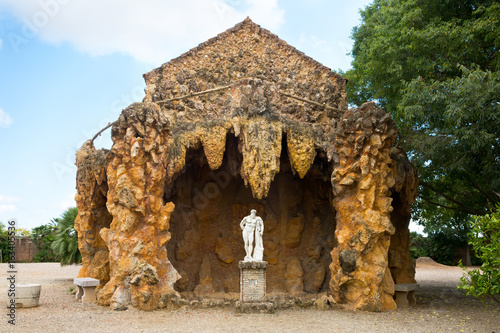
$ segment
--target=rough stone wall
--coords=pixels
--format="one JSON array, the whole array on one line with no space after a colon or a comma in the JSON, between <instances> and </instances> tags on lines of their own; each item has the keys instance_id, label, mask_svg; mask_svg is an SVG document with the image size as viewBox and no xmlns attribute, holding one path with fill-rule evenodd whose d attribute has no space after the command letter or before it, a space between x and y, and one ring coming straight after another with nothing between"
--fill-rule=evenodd
<instances>
[{"instance_id":1,"label":"rough stone wall","mask_svg":"<svg viewBox=\"0 0 500 333\"><path fill-rule=\"evenodd\" d=\"M265 257L269 262L267 274L268 290L296 294L329 290L336 301L356 308L374 311L394 309L394 283L413 280L405 234L417 178L404 159L389 153L396 131L390 116L371 102L349 111L345 97L346 80L287 44L248 19L224 33L145 75L147 86L144 102L133 104L124 110L112 130L112 151L96 151L88 141L77 153L77 199L79 214L76 223L84 263L79 275L99 278L104 286L98 293L98 303L120 310L130 305L147 310L166 306L175 289L187 296L203 297L222 292L236 292L238 281L237 261L243 252L239 222L254 207L267 222L264 235ZM402 201L405 206L393 211L392 204ZM192 95L208 89L216 89L203 95ZM394 237L395 227L404 237Z\"/></svg>"},{"instance_id":2,"label":"rough stone wall","mask_svg":"<svg viewBox=\"0 0 500 333\"><path fill-rule=\"evenodd\" d=\"M166 179L165 138L168 134L168 122L157 105L137 103L132 105L123 112L112 130L113 146L110 152L110 159L107 168L108 191L107 196L107 208L113 218L110 228L102 228L99 233L109 249L110 280L98 293L98 303L104 305L110 304L114 309L124 309L130 304L144 310L151 310L162 306L166 298L173 293L172 285L176 278L173 270L168 261L165 245L170 238L169 227L170 214L174 211L174 205L163 201L164 186Z\"/></svg>"},{"instance_id":3,"label":"rough stone wall","mask_svg":"<svg viewBox=\"0 0 500 333\"><path fill-rule=\"evenodd\" d=\"M77 175L77 194L75 198L78 209L78 214L75 220L75 229L78 235L79 250L82 255L82 267L79 272L78 277L92 277L100 280L99 291L109 280L109 251L105 243L99 233L102 228L109 227L112 218L106 207L107 194L108 190L106 170L108 162L109 150L96 150L89 140L77 151L76 164L78 168Z\"/></svg>"},{"instance_id":4,"label":"rough stone wall","mask_svg":"<svg viewBox=\"0 0 500 333\"><path fill-rule=\"evenodd\" d=\"M388 265L388 253L391 235L396 231L390 220L390 214L393 209L390 189L396 184L390 168L391 161L390 152L397 130L389 115L373 103L366 103L357 109L351 109L342 116L334 144L340 156L340 162L333 171L332 178L334 197L333 204L337 212L337 226L336 230L337 246L332 252L332 278L330 282L332 293L337 302L350 304L355 308L373 311L391 309L395 309L396 305L393 299L394 285Z\"/></svg>"},{"instance_id":5,"label":"rough stone wall","mask_svg":"<svg viewBox=\"0 0 500 333\"><path fill-rule=\"evenodd\" d=\"M15 251L16 258L16 262L31 262L36 254L38 253L38 249L36 245L31 239L31 238L26 237L22 237L20 238L16 238L15 241L15 245L16 253Z\"/></svg>"}]
</instances>

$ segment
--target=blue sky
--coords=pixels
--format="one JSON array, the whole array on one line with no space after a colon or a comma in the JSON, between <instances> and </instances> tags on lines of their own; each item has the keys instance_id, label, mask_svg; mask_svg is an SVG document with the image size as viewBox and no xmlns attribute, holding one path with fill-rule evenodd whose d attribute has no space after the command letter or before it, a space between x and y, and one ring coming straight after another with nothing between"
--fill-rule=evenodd
<instances>
[{"instance_id":1,"label":"blue sky","mask_svg":"<svg viewBox=\"0 0 500 333\"><path fill-rule=\"evenodd\" d=\"M74 163L74 154L84 141L90 138L100 129L117 118L121 110L133 102L142 100L145 86L142 75L250 16L253 21L270 30L290 44L334 70L349 68L351 59L347 54L353 45L350 36L352 28L360 23L359 9L369 4L371 0L292 0L189 0L185 1L163 0L0 0L0 222L16 217L19 227L30 228L48 223L52 218L59 216L68 208L74 205L76 170ZM109 148L112 144L108 130L96 142L96 146Z\"/></svg>"}]
</instances>

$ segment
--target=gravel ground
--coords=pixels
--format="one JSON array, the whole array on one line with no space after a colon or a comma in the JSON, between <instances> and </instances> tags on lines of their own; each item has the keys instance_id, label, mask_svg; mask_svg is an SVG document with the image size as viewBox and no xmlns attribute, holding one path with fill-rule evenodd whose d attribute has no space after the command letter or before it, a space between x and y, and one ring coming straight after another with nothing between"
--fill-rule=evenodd
<instances>
[{"instance_id":1,"label":"gravel ground","mask_svg":"<svg viewBox=\"0 0 500 333\"><path fill-rule=\"evenodd\" d=\"M385 332L500 332L500 305L490 300L484 304L456 289L462 272L460 268L441 265L429 259L420 259L417 263L417 271L416 278L420 286L417 296L417 306L389 312L375 313L341 310L319 311L312 308L279 310L274 314L236 314L229 308L159 310L148 312L139 311L134 309L118 312L93 304L80 304L68 290L73 287L72 278L76 276L80 266L61 267L58 263L24 264L16 264L18 283L38 283L43 284L39 307L26 309L17 309L15 327L7 323L7 308L1 317L0 332L178 332ZM0 303L5 304L7 287L3 282L0 288ZM7 264L0 264L0 275L5 282Z\"/></svg>"}]
</instances>

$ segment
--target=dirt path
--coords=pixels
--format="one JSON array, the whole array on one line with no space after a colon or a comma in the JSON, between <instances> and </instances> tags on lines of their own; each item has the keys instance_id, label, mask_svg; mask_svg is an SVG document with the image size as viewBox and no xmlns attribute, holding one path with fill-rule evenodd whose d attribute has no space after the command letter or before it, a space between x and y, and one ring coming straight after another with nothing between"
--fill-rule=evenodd
<instances>
[{"instance_id":1,"label":"dirt path","mask_svg":"<svg viewBox=\"0 0 500 333\"><path fill-rule=\"evenodd\" d=\"M0 318L0 332L198 332L380 332L500 332L500 306L492 301L482 304L480 300L465 296L463 292L456 289L462 272L459 268L440 265L430 261L421 260L417 265L417 279L421 287L417 295L418 306L390 312L378 313L339 310L319 311L312 309L297 309L281 310L274 314L235 315L230 308L206 309L183 308L176 310L161 310L146 312L131 309L120 312L111 311L107 308L92 304L83 304L76 302L73 295L69 294L68 290L73 287L72 278L76 276L80 266L61 267L56 263L32 264L17 264L19 282L42 283L42 291L39 308L17 309L15 328L7 323L7 308ZM5 281L0 287L0 302L5 305L6 297ZM6 264L0 264L0 276L4 282L7 270Z\"/></svg>"}]
</instances>

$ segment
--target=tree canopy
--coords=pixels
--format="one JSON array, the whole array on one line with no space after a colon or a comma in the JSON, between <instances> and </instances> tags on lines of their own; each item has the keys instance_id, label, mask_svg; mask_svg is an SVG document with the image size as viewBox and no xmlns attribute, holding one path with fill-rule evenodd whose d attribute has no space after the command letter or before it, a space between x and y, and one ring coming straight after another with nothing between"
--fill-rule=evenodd
<instances>
[{"instance_id":1,"label":"tree canopy","mask_svg":"<svg viewBox=\"0 0 500 333\"><path fill-rule=\"evenodd\" d=\"M38 248L38 251L35 255L33 259L34 262L54 262L59 261L58 256L54 252L51 246L54 241L57 230L57 224L55 221L51 221L50 223L33 228L31 235L32 240Z\"/></svg>"},{"instance_id":2,"label":"tree canopy","mask_svg":"<svg viewBox=\"0 0 500 333\"><path fill-rule=\"evenodd\" d=\"M359 105L368 100L375 100L390 113L400 128L400 135L397 141L408 153L410 159L417 168L421 186L415 212L419 218L430 226L435 225L448 227L462 233L467 233L466 221L473 215L485 215L500 201L500 44L500 2L493 0L377 0L361 11L362 23L353 29L352 37L354 41L352 69L343 74L350 80L347 86L348 97L351 104Z\"/></svg>"},{"instance_id":3,"label":"tree canopy","mask_svg":"<svg viewBox=\"0 0 500 333\"><path fill-rule=\"evenodd\" d=\"M51 244L51 248L60 260L61 265L68 265L81 263L82 259L81 254L78 248L78 236L74 226L75 220L78 213L77 207L73 207L65 211L60 218L53 219L53 222L57 224L57 229L53 243Z\"/></svg>"}]
</instances>

